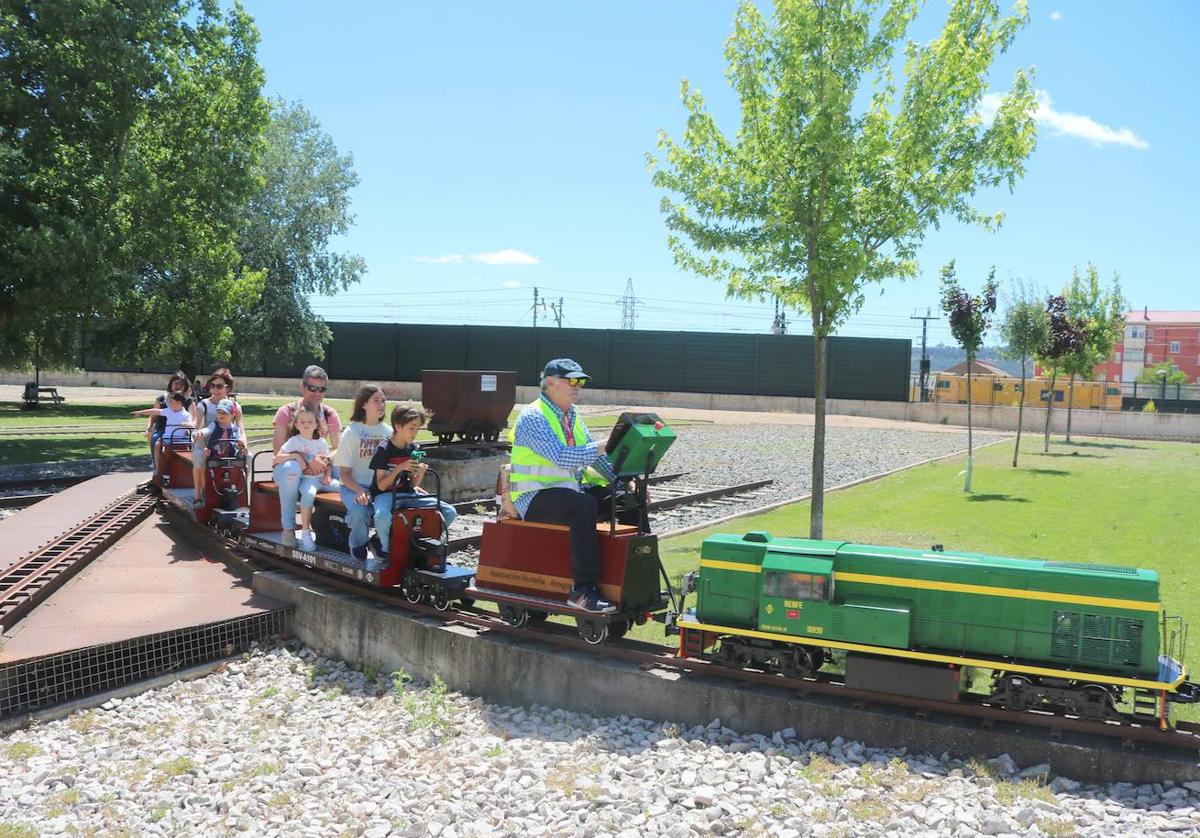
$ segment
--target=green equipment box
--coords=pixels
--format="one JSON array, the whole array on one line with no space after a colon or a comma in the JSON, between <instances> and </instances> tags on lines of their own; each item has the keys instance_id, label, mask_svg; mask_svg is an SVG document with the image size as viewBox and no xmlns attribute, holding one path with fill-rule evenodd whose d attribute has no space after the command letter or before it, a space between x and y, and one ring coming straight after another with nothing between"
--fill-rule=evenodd
<instances>
[{"instance_id":1,"label":"green equipment box","mask_svg":"<svg viewBox=\"0 0 1200 838\"><path fill-rule=\"evenodd\" d=\"M616 474L620 477L635 476L652 473L676 438L675 434L655 413L622 413L611 434L605 450Z\"/></svg>"}]
</instances>

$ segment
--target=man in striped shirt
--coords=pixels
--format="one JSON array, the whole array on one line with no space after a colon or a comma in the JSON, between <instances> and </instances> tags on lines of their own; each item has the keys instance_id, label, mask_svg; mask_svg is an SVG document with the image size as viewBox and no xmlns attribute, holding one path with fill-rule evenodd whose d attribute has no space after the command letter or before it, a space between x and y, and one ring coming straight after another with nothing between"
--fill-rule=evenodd
<instances>
[{"instance_id":1,"label":"man in striped shirt","mask_svg":"<svg viewBox=\"0 0 1200 838\"><path fill-rule=\"evenodd\" d=\"M616 610L614 605L601 599L599 588L599 546L595 523L611 514L613 496L611 481L616 478L611 465L574 409L581 390L590 377L572 359L562 358L550 361L543 369L540 398L524 408L515 424L510 492L516 511L525 520L569 525L573 583L567 604L586 610L602 612Z\"/></svg>"}]
</instances>

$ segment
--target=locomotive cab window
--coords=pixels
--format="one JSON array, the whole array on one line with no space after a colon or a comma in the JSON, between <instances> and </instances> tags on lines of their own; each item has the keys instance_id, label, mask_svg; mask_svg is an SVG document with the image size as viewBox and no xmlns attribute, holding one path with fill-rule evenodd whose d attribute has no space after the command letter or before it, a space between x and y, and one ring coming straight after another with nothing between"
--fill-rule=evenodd
<instances>
[{"instance_id":1,"label":"locomotive cab window","mask_svg":"<svg viewBox=\"0 0 1200 838\"><path fill-rule=\"evenodd\" d=\"M825 601L829 599L830 579L823 575L798 572L768 572L764 578L764 596L798 600Z\"/></svg>"}]
</instances>

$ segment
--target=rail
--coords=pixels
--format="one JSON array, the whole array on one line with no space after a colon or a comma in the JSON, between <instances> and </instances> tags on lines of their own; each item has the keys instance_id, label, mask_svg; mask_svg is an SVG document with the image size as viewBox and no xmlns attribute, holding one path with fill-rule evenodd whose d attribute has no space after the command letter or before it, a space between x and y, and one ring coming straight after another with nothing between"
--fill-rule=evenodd
<instances>
[{"instance_id":1,"label":"rail","mask_svg":"<svg viewBox=\"0 0 1200 838\"><path fill-rule=\"evenodd\" d=\"M685 512L689 507L705 504L736 505L753 498L754 494L772 484L771 479L726 486L672 485L663 498L649 502L648 512ZM462 514L456 523L456 528L461 527L468 529L467 533L450 539L448 543L449 552L455 552L479 546L482 540L482 529L484 521L490 519L490 512L494 512L494 502L467 502L457 507ZM664 520L660 519L656 522L656 529Z\"/></svg>"},{"instance_id":2,"label":"rail","mask_svg":"<svg viewBox=\"0 0 1200 838\"><path fill-rule=\"evenodd\" d=\"M155 505L154 498L129 493L52 541L0 572L0 627L8 629L25 616L89 562L98 556L150 513Z\"/></svg>"},{"instance_id":3,"label":"rail","mask_svg":"<svg viewBox=\"0 0 1200 838\"><path fill-rule=\"evenodd\" d=\"M543 642L555 647L585 652L596 659L623 660L647 669L656 668L680 672L689 677L710 676L743 684L773 687L790 691L799 698L814 694L834 697L859 706L875 705L902 708L924 718L973 719L986 731L1001 725L1043 728L1052 739L1075 734L1119 740L1124 748L1137 744L1200 751L1200 724L1179 721L1173 730L1161 730L1152 723L1092 722L1080 718L1033 711L1010 711L984 704L981 696L968 696L956 703L891 695L847 687L836 674L819 673L805 678L787 678L781 675L727 667L715 663L677 657L672 648L627 638L596 646L581 639L570 626L548 622L517 628L504 623L498 614L474 606L446 611L408 602L398 591L372 588L303 567L283 559L227 544L225 550L243 564L273 567L322 584L449 624L470 626L484 632L498 632L515 637Z\"/></svg>"}]
</instances>

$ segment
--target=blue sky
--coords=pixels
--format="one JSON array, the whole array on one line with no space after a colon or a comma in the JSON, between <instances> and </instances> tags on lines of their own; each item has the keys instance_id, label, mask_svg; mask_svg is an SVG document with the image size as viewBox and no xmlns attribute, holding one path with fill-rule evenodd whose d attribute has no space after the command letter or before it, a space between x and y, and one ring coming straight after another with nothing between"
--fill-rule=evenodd
<instances>
[{"instance_id":1,"label":"blue sky","mask_svg":"<svg viewBox=\"0 0 1200 838\"><path fill-rule=\"evenodd\" d=\"M361 183L353 193L354 228L336 247L364 256L369 270L362 284L335 298L316 298L313 307L330 320L530 325L534 286L553 302L563 297L564 326L619 328L627 278L639 299L638 328L767 332L772 307L725 299L723 286L676 269L665 244L666 232L644 162L660 128L679 136L685 116L677 95L682 76L702 91L727 133L737 128L737 106L724 79L723 43L731 30L735 4L724 0L415 3L246 0L263 36L258 54L267 74L267 93L305 104L343 152L352 152ZM1063 286L1074 266L1094 262L1106 280L1116 271L1134 308L1200 309L1194 242L1200 186L1198 159L1200 5L1190 2L1127 3L1104 0L1031 0L1031 22L992 70L992 90L1006 90L1016 68L1034 66L1043 101L1037 149L1014 193L981 195L975 205L1008 214L1000 233L990 234L950 221L926 238L918 280L884 282L841 334L920 339L920 324L908 316L936 305L938 268L953 257L964 285L978 287L993 264L1001 280L1019 276L1050 290ZM935 36L947 6L930 0L910 34L919 41ZM950 341L945 320L931 323L931 342ZM792 311L793 332L806 332L807 314Z\"/></svg>"}]
</instances>

